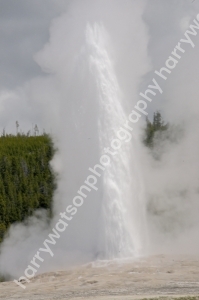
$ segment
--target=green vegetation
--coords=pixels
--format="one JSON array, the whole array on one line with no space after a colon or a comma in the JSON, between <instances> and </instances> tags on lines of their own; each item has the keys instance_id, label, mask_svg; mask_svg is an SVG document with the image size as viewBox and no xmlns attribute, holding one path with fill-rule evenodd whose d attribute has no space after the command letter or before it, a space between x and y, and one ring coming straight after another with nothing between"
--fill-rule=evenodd
<instances>
[{"instance_id":1,"label":"green vegetation","mask_svg":"<svg viewBox=\"0 0 199 300\"><path fill-rule=\"evenodd\" d=\"M155 111L153 118L153 122L150 122L147 118L146 122L146 126L144 134L144 144L148 147L153 148L154 144L154 142L155 134L160 133L167 130L169 126L168 124L165 124L163 120L160 112L158 110L156 113Z\"/></svg>"},{"instance_id":2,"label":"green vegetation","mask_svg":"<svg viewBox=\"0 0 199 300\"><path fill-rule=\"evenodd\" d=\"M0 283L3 282L5 282L7 280L2 276L0 274Z\"/></svg>"},{"instance_id":3,"label":"green vegetation","mask_svg":"<svg viewBox=\"0 0 199 300\"><path fill-rule=\"evenodd\" d=\"M42 208L48 210L49 216L51 213L51 208L53 192L55 188L55 179L50 167L49 163L54 153L52 142L48 135L45 134L40 136L29 136L21 134L17 134L17 136L3 134L0 138L0 243L8 227L13 223L23 221L28 216L32 215L35 209Z\"/></svg>"},{"instance_id":4,"label":"green vegetation","mask_svg":"<svg viewBox=\"0 0 199 300\"><path fill-rule=\"evenodd\" d=\"M34 132L34 136L30 136L30 130L27 135L18 133L19 123L16 121L16 136L12 135L7 135L3 130L3 134L0 138L0 242L1 242L7 230L12 223L23 221L26 217L31 216L36 209L42 208L48 211L48 215L51 216L52 212L51 208L53 193L56 187L55 182L55 177L50 167L49 163L53 156L54 152L52 142L49 136L45 134L38 136L38 128L35 124ZM144 144L153 149L155 134L168 130L168 124L165 124L159 111L153 115L153 122L151 122L147 119L144 138Z\"/></svg>"}]
</instances>

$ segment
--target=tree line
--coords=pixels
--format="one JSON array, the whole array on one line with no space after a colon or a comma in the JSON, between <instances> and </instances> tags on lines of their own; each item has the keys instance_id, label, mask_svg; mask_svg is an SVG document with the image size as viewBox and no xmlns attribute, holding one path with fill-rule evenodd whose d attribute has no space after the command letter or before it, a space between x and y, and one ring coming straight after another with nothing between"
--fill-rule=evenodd
<instances>
[{"instance_id":1,"label":"tree line","mask_svg":"<svg viewBox=\"0 0 199 300\"><path fill-rule=\"evenodd\" d=\"M16 135L10 135L5 133L5 130L0 138L0 243L11 223L20 222L29 216L31 216L36 209L42 208L48 211L50 217L52 213L52 200L56 185L56 178L50 166L50 162L55 152L50 136L46 134L37 135L37 126L34 127L35 133L32 137L28 132L27 134L19 133L18 130L19 125L16 121ZM168 124L165 124L163 120L160 112L155 112L153 118L152 122L147 119L144 131L143 143L149 148L153 148L154 144L154 138L156 133L166 131L168 128Z\"/></svg>"},{"instance_id":2,"label":"tree line","mask_svg":"<svg viewBox=\"0 0 199 300\"><path fill-rule=\"evenodd\" d=\"M49 163L53 156L54 150L51 139L48 135L44 134L40 136L29 136L21 134L13 135L5 135L5 134L0 137L0 242L1 242L6 231L12 223L23 221L26 217L32 215L35 209L42 208L48 210L49 214L51 214L51 209L53 193L56 186L55 181L55 176L52 171Z\"/></svg>"}]
</instances>

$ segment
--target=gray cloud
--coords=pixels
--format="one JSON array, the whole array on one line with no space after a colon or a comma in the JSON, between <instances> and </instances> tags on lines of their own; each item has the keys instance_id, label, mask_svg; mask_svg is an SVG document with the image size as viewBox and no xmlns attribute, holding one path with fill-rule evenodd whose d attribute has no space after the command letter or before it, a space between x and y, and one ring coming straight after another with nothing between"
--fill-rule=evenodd
<instances>
[{"instance_id":1,"label":"gray cloud","mask_svg":"<svg viewBox=\"0 0 199 300\"><path fill-rule=\"evenodd\" d=\"M0 0L0 39L1 43L0 52L0 88L14 88L22 84L27 80L41 73L41 70L33 59L33 55L42 48L49 38L49 29L52 19L60 14L62 11L66 9L68 1L57 0L59 1L51 0L47 0L41 1L37 0L33 1L19 0L18 1L12 0Z\"/></svg>"}]
</instances>

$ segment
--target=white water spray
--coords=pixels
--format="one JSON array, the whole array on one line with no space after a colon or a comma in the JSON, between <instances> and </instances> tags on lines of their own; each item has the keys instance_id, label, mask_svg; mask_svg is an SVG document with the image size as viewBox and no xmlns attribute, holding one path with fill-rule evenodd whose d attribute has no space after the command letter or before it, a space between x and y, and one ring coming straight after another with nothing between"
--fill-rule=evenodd
<instances>
[{"instance_id":1,"label":"white water spray","mask_svg":"<svg viewBox=\"0 0 199 300\"><path fill-rule=\"evenodd\" d=\"M103 191L101 208L102 214L100 228L100 255L107 259L133 257L141 254L146 240L144 191L140 174L139 166L139 156L136 150L136 138L130 139L120 142L117 138L116 134L120 127L125 124L126 116L124 109L124 102L111 60L106 49L106 44L108 39L106 31L102 25L96 24L93 26L87 25L87 41L90 51L90 62L96 81L97 89L98 93L97 97L99 102L99 117L98 124L99 128L100 152L104 154L104 148L110 145L111 141L115 139L115 150L111 148L111 152L113 153L111 165L106 168L103 179ZM122 145L118 145L119 141ZM128 136L131 136L131 131Z\"/></svg>"},{"instance_id":2,"label":"white water spray","mask_svg":"<svg viewBox=\"0 0 199 300\"><path fill-rule=\"evenodd\" d=\"M35 55L35 60L42 69L49 74L36 78L23 87L23 92L31 102L32 106L41 114L44 127L52 129L55 145L58 150L51 165L59 175L58 182L58 187L53 200L53 210L54 216L51 224L34 217L28 222L11 226L8 236L1 245L0 266L0 273L16 277L22 275L35 254L48 236L61 214L72 201L77 192L88 176L88 169L98 163L101 155L105 153L104 148L110 147L112 152L117 152L115 156L110 154L111 164L98 181L98 191L92 191L71 221L65 232L56 244L52 246L54 254L53 259L47 252L44 258L44 262L37 273L41 273L80 264L98 259L108 259L134 257L141 254L145 246L146 237L144 193L139 158L139 145L132 131L132 140L128 142L123 141L120 149L112 150L111 143L120 127L124 125L126 117L138 99L139 86L142 77L149 69L149 63L147 53L148 35L142 17L144 9L144 1L134 2L128 1L89 0L85 1L72 1L69 11L53 21L50 31L50 40L40 52Z\"/></svg>"}]
</instances>

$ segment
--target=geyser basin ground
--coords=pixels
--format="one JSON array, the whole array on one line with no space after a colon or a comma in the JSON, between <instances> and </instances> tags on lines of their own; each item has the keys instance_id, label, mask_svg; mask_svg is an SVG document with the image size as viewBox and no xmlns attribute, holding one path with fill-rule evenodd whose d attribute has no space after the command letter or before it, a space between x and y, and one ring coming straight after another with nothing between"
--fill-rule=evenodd
<instances>
[{"instance_id":1,"label":"geyser basin ground","mask_svg":"<svg viewBox=\"0 0 199 300\"><path fill-rule=\"evenodd\" d=\"M26 290L21 289L12 282L8 282L0 283L0 299L40 300L45 299L51 300L74 299L120 300L162 296L198 296L193 299L199 299L199 256L174 256L159 255L141 259L126 263L122 262L111 262L106 264L90 264L66 271L60 271L43 274L38 276L28 284Z\"/></svg>"}]
</instances>

